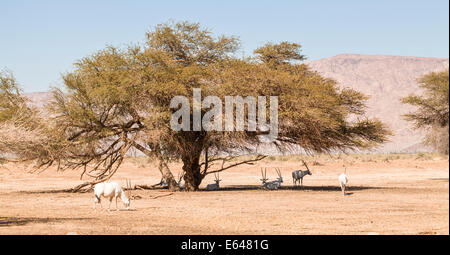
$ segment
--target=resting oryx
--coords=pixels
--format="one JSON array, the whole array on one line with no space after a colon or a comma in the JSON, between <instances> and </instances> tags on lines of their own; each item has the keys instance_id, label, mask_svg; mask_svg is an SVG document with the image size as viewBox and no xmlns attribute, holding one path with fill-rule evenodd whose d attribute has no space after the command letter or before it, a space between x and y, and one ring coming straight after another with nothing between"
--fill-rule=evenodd
<instances>
[{"instance_id":1,"label":"resting oryx","mask_svg":"<svg viewBox=\"0 0 450 255\"><path fill-rule=\"evenodd\" d=\"M277 180L269 182L267 182L267 181L266 169L264 169L264 173L262 169L261 168L262 180L261 178L262 184L263 189L276 190L281 187L281 183L283 182L283 178L282 177L281 172L277 167L276 169L278 176Z\"/></svg>"},{"instance_id":2,"label":"resting oryx","mask_svg":"<svg viewBox=\"0 0 450 255\"><path fill-rule=\"evenodd\" d=\"M215 177L215 184L208 184L206 188L206 190L210 191L217 190L220 188L219 184L221 180L219 178L219 173L214 173Z\"/></svg>"},{"instance_id":3,"label":"resting oryx","mask_svg":"<svg viewBox=\"0 0 450 255\"><path fill-rule=\"evenodd\" d=\"M128 179L127 182L128 196L126 195L124 191L118 183L114 182L105 182L99 183L94 186L94 210L96 210L96 204L99 203L102 209L101 200L102 196L109 199L110 202L108 207L108 211L110 210L112 199L115 198L116 202L116 210L118 210L117 199L120 197L123 203L127 210L129 210L130 205L131 187L131 183Z\"/></svg>"},{"instance_id":4,"label":"resting oryx","mask_svg":"<svg viewBox=\"0 0 450 255\"><path fill-rule=\"evenodd\" d=\"M304 166L308 169L304 171L302 170L296 170L292 172L293 184L296 185L297 185L297 182L300 182L302 188L303 184L303 177L306 175L312 175L312 174L305 161L303 159L302 161L304 165Z\"/></svg>"},{"instance_id":5,"label":"resting oryx","mask_svg":"<svg viewBox=\"0 0 450 255\"><path fill-rule=\"evenodd\" d=\"M184 177L185 173L181 173L181 175L179 172L178 177L178 186L182 191L185 187L185 182Z\"/></svg>"}]
</instances>

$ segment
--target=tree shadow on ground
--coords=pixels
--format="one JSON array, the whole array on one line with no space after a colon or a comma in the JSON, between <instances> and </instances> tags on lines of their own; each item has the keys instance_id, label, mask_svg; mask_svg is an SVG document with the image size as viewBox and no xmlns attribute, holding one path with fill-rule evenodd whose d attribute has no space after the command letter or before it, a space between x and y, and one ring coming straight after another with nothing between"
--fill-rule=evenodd
<instances>
[{"instance_id":1,"label":"tree shadow on ground","mask_svg":"<svg viewBox=\"0 0 450 255\"><path fill-rule=\"evenodd\" d=\"M76 221L89 220L94 218L49 218L29 217L0 217L0 227L18 226L22 226L27 224L40 223L60 222L69 221Z\"/></svg>"},{"instance_id":2,"label":"tree shadow on ground","mask_svg":"<svg viewBox=\"0 0 450 255\"><path fill-rule=\"evenodd\" d=\"M445 182L449 182L449 178L429 178L429 180L438 181Z\"/></svg>"},{"instance_id":3,"label":"tree shadow on ground","mask_svg":"<svg viewBox=\"0 0 450 255\"><path fill-rule=\"evenodd\" d=\"M296 186L283 186L278 189L279 190L297 190L302 191L300 190L307 191L331 191L333 192L338 191L340 192L341 190L339 186L302 186L304 187ZM230 186L222 187L217 191L236 191L257 190L263 190L263 188L259 185L232 185ZM351 187L347 187L347 189L352 191L371 190L395 189L397 189L394 187L385 187L363 186L349 186ZM202 190L205 191L207 190Z\"/></svg>"},{"instance_id":4,"label":"tree shadow on ground","mask_svg":"<svg viewBox=\"0 0 450 255\"><path fill-rule=\"evenodd\" d=\"M340 186L295 186L289 185L291 186L282 186L277 190L284 190L323 191L341 191ZM18 193L25 194L47 194L70 193L74 194L77 193L83 193L92 192L94 189L85 190L81 190L77 192L73 192L69 189L65 189L61 190L47 190L25 191L17 191ZM265 190L259 185L230 185L225 187L221 187L220 189L215 191L242 191L261 190ZM348 189L353 191L370 190L378 190L399 189L394 187L386 187L364 186L349 186ZM154 188L150 189L143 189L146 190L153 190L168 191L168 188ZM448 178L435 178L432 180L448 181ZM211 192L215 192L213 191L208 191L205 189L201 189L198 191ZM138 188L134 190L139 190Z\"/></svg>"}]
</instances>

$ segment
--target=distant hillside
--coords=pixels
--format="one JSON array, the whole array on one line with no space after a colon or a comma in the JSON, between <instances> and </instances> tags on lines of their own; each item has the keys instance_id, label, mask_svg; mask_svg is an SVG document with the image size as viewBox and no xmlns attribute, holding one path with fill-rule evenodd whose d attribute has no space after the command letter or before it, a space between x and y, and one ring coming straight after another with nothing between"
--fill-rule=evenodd
<instances>
[{"instance_id":1,"label":"distant hillside","mask_svg":"<svg viewBox=\"0 0 450 255\"><path fill-rule=\"evenodd\" d=\"M35 92L31 93L25 93L25 95L30 101L30 105L34 106L35 107L42 108L50 101L52 97L52 93L48 92Z\"/></svg>"},{"instance_id":2,"label":"distant hillside","mask_svg":"<svg viewBox=\"0 0 450 255\"><path fill-rule=\"evenodd\" d=\"M368 102L368 116L379 118L391 128L395 135L391 138L391 142L384 145L380 150L384 152L421 151L426 151L429 149L420 144L425 132L414 130L410 124L402 119L401 115L409 112L412 108L399 102L400 98L407 96L412 93L420 93L418 85L416 80L423 75L432 71L441 71L449 67L449 60L440 58L409 57L393 56L369 55L351 55L347 54L319 60L308 62L309 66L325 76L337 80L342 87L349 87L362 92L371 97Z\"/></svg>"},{"instance_id":3,"label":"distant hillside","mask_svg":"<svg viewBox=\"0 0 450 255\"><path fill-rule=\"evenodd\" d=\"M400 103L399 99L413 93L419 93L419 88L416 79L429 72L434 71L441 71L449 67L449 60L437 58L410 57L369 55L351 55L347 54L319 60L308 62L309 66L323 75L335 79L343 87L349 87L362 92L371 97L368 102L368 107L367 115L370 117L376 117L380 119L390 127L394 134L390 142L381 147L378 152L414 152L429 151L429 149L421 144L422 139L424 135L423 131L414 130L410 124L402 119L401 115L411 111L411 107ZM52 94L44 92L26 94L31 100L33 105L41 107L50 100ZM273 148L264 148L263 151L268 152L274 152Z\"/></svg>"}]
</instances>

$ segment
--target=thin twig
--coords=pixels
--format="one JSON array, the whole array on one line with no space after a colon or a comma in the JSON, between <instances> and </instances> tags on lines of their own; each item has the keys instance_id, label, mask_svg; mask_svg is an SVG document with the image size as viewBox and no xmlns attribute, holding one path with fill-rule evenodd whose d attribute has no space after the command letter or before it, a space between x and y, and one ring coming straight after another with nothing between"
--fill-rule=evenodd
<instances>
[{"instance_id":1,"label":"thin twig","mask_svg":"<svg viewBox=\"0 0 450 255\"><path fill-rule=\"evenodd\" d=\"M169 194L161 195L159 196L151 197L151 199L155 199L159 198L173 195L175 193L171 193Z\"/></svg>"}]
</instances>

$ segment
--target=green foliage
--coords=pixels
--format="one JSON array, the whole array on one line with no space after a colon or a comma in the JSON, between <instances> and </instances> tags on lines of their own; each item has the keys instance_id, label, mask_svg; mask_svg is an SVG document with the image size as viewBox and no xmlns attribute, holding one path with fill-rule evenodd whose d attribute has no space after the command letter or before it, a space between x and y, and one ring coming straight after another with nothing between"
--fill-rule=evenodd
<instances>
[{"instance_id":1,"label":"green foliage","mask_svg":"<svg viewBox=\"0 0 450 255\"><path fill-rule=\"evenodd\" d=\"M449 125L442 127L438 125L433 125L430 129L425 138L425 144L429 145L435 148L436 151L447 155L449 154Z\"/></svg>"},{"instance_id":2,"label":"green foliage","mask_svg":"<svg viewBox=\"0 0 450 255\"><path fill-rule=\"evenodd\" d=\"M147 43L150 49L159 50L167 54L173 60L182 62L185 65L197 64L206 65L219 61L227 57L229 53L233 53L238 49L239 43L238 39L234 37L221 36L216 38L214 38L209 30L201 28L199 23L191 23L184 21L186 22L174 23L168 23L157 25L153 31L147 33Z\"/></svg>"},{"instance_id":3,"label":"green foliage","mask_svg":"<svg viewBox=\"0 0 450 255\"><path fill-rule=\"evenodd\" d=\"M255 50L256 58L268 65L272 67L275 67L282 64L286 64L293 60L302 61L307 58L301 54L301 45L294 43L284 42L280 42L282 43L276 44L269 43Z\"/></svg>"},{"instance_id":4,"label":"green foliage","mask_svg":"<svg viewBox=\"0 0 450 255\"><path fill-rule=\"evenodd\" d=\"M26 106L25 104L25 100L20 94L19 87L14 77L11 72L6 71L2 71L0 74L0 123L5 121L10 120L21 113Z\"/></svg>"},{"instance_id":5,"label":"green foliage","mask_svg":"<svg viewBox=\"0 0 450 255\"><path fill-rule=\"evenodd\" d=\"M448 154L449 136L448 137L449 117L449 71L448 70L437 73L433 72L424 76L419 80L420 86L424 91L423 96L411 95L402 99L403 103L412 105L418 108L416 111L405 115L406 119L414 123L417 128L427 128L429 132L425 140L426 143L431 145L440 152Z\"/></svg>"},{"instance_id":6,"label":"green foliage","mask_svg":"<svg viewBox=\"0 0 450 255\"><path fill-rule=\"evenodd\" d=\"M44 165L50 163L56 152L59 152L65 142L63 136L58 135L57 128L52 128L50 124L40 115L38 111L32 108L27 105L27 100L21 93L17 83L13 75L9 72L2 72L0 75L0 157L7 155L15 157L20 160L25 161L35 161L40 165Z\"/></svg>"},{"instance_id":7,"label":"green foliage","mask_svg":"<svg viewBox=\"0 0 450 255\"><path fill-rule=\"evenodd\" d=\"M416 112L405 115L406 119L414 122L418 128L426 127L434 125L439 125L443 127L449 125L449 71L448 70L437 73L434 72L426 75L419 80L420 86L424 90L424 94L422 96L412 95L402 99L402 102L406 104L410 104L418 108Z\"/></svg>"}]
</instances>

